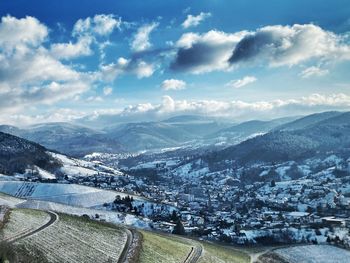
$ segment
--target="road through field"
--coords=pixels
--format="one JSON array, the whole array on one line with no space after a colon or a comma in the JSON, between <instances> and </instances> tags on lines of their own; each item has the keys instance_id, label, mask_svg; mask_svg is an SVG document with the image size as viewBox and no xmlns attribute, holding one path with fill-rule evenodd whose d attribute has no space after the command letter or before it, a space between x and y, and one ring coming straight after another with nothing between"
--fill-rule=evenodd
<instances>
[{"instance_id":1,"label":"road through field","mask_svg":"<svg viewBox=\"0 0 350 263\"><path fill-rule=\"evenodd\" d=\"M132 231L126 228L125 229L125 230L127 234L127 241L126 239L125 245L121 254L119 258L118 263L124 263L128 262L127 260L128 252L131 248L131 246L133 242L133 237L134 239L133 233Z\"/></svg>"},{"instance_id":2,"label":"road through field","mask_svg":"<svg viewBox=\"0 0 350 263\"><path fill-rule=\"evenodd\" d=\"M45 229L53 224L57 221L59 220L59 216L54 212L50 211L44 211L49 214L50 218L50 220L46 223L38 228L28 232L24 232L16 236L11 238L12 239L6 240L10 243L13 243L17 241L30 236L44 230Z\"/></svg>"},{"instance_id":3,"label":"road through field","mask_svg":"<svg viewBox=\"0 0 350 263\"><path fill-rule=\"evenodd\" d=\"M198 261L202 254L203 250L203 248L200 244L196 244L196 245L192 247L190 252L184 262L185 263L196 263Z\"/></svg>"}]
</instances>

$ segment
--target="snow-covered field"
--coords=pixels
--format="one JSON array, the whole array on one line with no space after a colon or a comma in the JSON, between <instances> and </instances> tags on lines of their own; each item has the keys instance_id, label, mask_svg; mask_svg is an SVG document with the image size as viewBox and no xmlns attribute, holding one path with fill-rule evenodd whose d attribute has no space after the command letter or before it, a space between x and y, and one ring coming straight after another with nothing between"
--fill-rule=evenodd
<instances>
[{"instance_id":1,"label":"snow-covered field","mask_svg":"<svg viewBox=\"0 0 350 263\"><path fill-rule=\"evenodd\" d=\"M273 251L291 263L301 263L299 262L308 263L346 263L350 262L350 251L336 247L328 245L307 245L303 246L297 246L286 248L278 249Z\"/></svg>"},{"instance_id":2,"label":"snow-covered field","mask_svg":"<svg viewBox=\"0 0 350 263\"><path fill-rule=\"evenodd\" d=\"M90 187L72 184L38 183L15 181L0 181L0 192L17 197L31 199L43 200L65 204L74 206L89 207L96 207L101 206L105 203L114 202L116 195L120 195L122 197L126 196L126 194L108 190L104 190ZM143 201L145 199L134 197L135 200Z\"/></svg>"},{"instance_id":3,"label":"snow-covered field","mask_svg":"<svg viewBox=\"0 0 350 263\"><path fill-rule=\"evenodd\" d=\"M39 211L31 210L27 210L17 209L11 211L9 221L1 232L0 236L2 240L10 240L20 235L31 231L36 229L42 225L43 225L49 221L50 217L47 213Z\"/></svg>"},{"instance_id":4,"label":"snow-covered field","mask_svg":"<svg viewBox=\"0 0 350 263\"><path fill-rule=\"evenodd\" d=\"M61 172L68 176L68 177L85 176L92 176L100 174L102 175L105 174L120 176L124 175L120 171L92 161L88 161L71 158L68 157L64 155L50 152L48 152L52 157L58 160L62 163L62 167L60 168Z\"/></svg>"},{"instance_id":5,"label":"snow-covered field","mask_svg":"<svg viewBox=\"0 0 350 263\"><path fill-rule=\"evenodd\" d=\"M117 262L121 254L127 238L127 234L123 228L106 226L92 221L87 221L83 219L60 214L58 221L41 231L33 235L17 241L18 243L30 248L34 246L45 254L49 262ZM20 210L16 209L12 210L9 222L5 225L4 232L5 237L13 235L24 231L29 227L34 229L43 224L49 219L49 215L44 212L33 210Z\"/></svg>"},{"instance_id":6,"label":"snow-covered field","mask_svg":"<svg viewBox=\"0 0 350 263\"><path fill-rule=\"evenodd\" d=\"M6 195L0 193L0 205L6 205L12 208L27 208L47 211L45 210L55 211L59 213L63 213L80 216L87 215L91 218L95 218L97 213L99 216L98 220L102 220L108 222L116 224L122 224L140 228L145 229L149 229L151 221L148 219L138 217L134 215L119 213L120 212L102 210L80 207L51 202L40 200L36 200L32 199L28 200L21 199Z\"/></svg>"},{"instance_id":7,"label":"snow-covered field","mask_svg":"<svg viewBox=\"0 0 350 263\"><path fill-rule=\"evenodd\" d=\"M110 223L127 225L144 229L149 229L150 220L142 218L136 217L135 215L125 214L113 211L109 211L94 209L71 206L57 203L44 201L34 200L29 200L15 206L21 208L28 208L42 210L47 210L74 215L80 216L87 215L91 218L95 218L97 214L99 216L98 220L102 220ZM0 196L0 205L2 201Z\"/></svg>"}]
</instances>

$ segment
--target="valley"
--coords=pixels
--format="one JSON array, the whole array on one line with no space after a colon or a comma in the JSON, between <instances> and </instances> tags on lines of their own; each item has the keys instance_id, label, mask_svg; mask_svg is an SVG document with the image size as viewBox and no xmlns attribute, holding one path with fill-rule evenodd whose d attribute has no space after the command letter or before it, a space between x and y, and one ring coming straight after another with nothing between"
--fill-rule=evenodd
<instances>
[{"instance_id":1,"label":"valley","mask_svg":"<svg viewBox=\"0 0 350 263\"><path fill-rule=\"evenodd\" d=\"M281 261L292 262L298 255L294 247L304 246L308 249L316 245L331 247L336 246L342 251L350 247L349 225L350 185L350 165L347 144L349 127L343 124L349 113L327 112L299 118L292 118L268 122L247 122L220 133L204 143L199 141L191 145L187 143L167 148L157 149L159 143L153 144L152 149L141 152L91 152L83 157L74 157L46 149L41 146L14 136L3 135L2 146L10 149L7 144L16 149L12 154L17 154L18 144L28 144L20 150L27 155L27 148L40 152L45 155L45 163L27 158L20 169L11 171L5 165L3 169L7 174L0 175L0 192L4 193L0 199L0 204L14 209L14 214L37 209L44 211L55 211L63 220L56 224L63 229L79 229L77 225L82 220L95 220L90 224L111 223L125 233L119 239L119 251L105 252L97 247L98 252L84 255L91 258L99 253L111 254L110 262L117 262L128 257L139 257L136 262L159 262L268 262ZM39 250L44 241L32 239L40 233L23 238L29 240L35 250ZM53 262L59 258L59 254L48 254L48 261ZM133 247L132 253L122 249L125 243ZM23 225L18 233L32 232ZM236 139L222 140L222 134L229 135ZM186 128L195 129L191 122L186 119ZM112 239L106 231L99 239ZM252 246L261 247L259 253L248 248ZM47 239L45 229L40 231L43 240ZM13 225L5 225L4 231L6 235L6 227L16 228L16 220ZM17 244L25 246L26 242L14 240ZM70 258L87 261L72 254ZM339 145L340 140L344 143L344 147ZM90 240L89 245L98 241ZM136 236L137 242L132 239ZM268 247L275 246L273 250Z\"/></svg>"}]
</instances>

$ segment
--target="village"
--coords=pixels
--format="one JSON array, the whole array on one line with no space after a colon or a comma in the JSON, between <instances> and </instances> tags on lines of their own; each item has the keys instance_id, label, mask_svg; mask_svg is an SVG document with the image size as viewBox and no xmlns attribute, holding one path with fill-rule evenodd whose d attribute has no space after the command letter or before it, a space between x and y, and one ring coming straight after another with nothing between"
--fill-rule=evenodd
<instances>
[{"instance_id":1,"label":"village","mask_svg":"<svg viewBox=\"0 0 350 263\"><path fill-rule=\"evenodd\" d=\"M186 171L187 176L180 176L179 172L184 173L184 167L175 166L179 162L161 162L139 166L126 170L117 175L102 171L93 176L65 176L49 181L54 182L78 184L126 193L132 196L140 196L152 202L152 206L147 206L143 203L130 200L121 200L116 196L114 203L104 205L103 209L113 210L151 219L152 223L149 227L166 232L171 232L179 218L187 235L195 236L204 239L238 244L275 243L297 243L302 242L315 243L336 242L342 246L350 247L350 237L349 233L350 225L350 180L349 163L333 157L328 159L323 169L314 174L310 164L308 174L298 179L280 180L274 180L249 184L240 184L237 178L228 178L229 171L209 173L199 167L193 170ZM36 181L42 181L42 179L32 174L25 180ZM286 169L286 163L272 168L279 172ZM272 167L266 166L261 174L268 174ZM288 164L290 169L295 169L294 165ZM174 208L175 216L171 212L170 208ZM192 180L187 180L190 175Z\"/></svg>"}]
</instances>

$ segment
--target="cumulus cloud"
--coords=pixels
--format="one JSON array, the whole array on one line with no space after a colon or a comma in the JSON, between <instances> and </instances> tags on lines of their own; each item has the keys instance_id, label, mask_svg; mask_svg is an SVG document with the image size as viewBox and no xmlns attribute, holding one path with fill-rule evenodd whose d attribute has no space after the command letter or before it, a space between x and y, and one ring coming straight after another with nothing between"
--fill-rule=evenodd
<instances>
[{"instance_id":1,"label":"cumulus cloud","mask_svg":"<svg viewBox=\"0 0 350 263\"><path fill-rule=\"evenodd\" d=\"M151 63L146 62L141 59L127 59L120 56L116 63L112 63L105 65L101 65L101 76L103 80L110 82L114 80L119 76L126 74L130 74L135 75L139 78L146 78L152 76L155 70L155 65Z\"/></svg>"},{"instance_id":2,"label":"cumulus cloud","mask_svg":"<svg viewBox=\"0 0 350 263\"><path fill-rule=\"evenodd\" d=\"M135 35L131 44L131 49L136 52L140 52L149 49L152 45L150 42L149 38L151 33L159 24L157 23L150 23L152 24L147 24L140 27L138 29Z\"/></svg>"},{"instance_id":3,"label":"cumulus cloud","mask_svg":"<svg viewBox=\"0 0 350 263\"><path fill-rule=\"evenodd\" d=\"M310 114L318 111L333 110L343 110L350 109L350 96L340 93L338 94L312 94L308 96L295 99L281 99L269 101L263 101L247 102L239 100L228 101L212 100L200 100L196 101L182 100L175 100L169 96L164 96L160 104L144 103L129 106L117 114L119 117L123 117L123 121L131 121L136 119L147 120L157 120L166 118L177 115L188 114L194 114L225 118L233 120L245 120L257 118L264 118L268 119L282 117L290 115L295 115Z\"/></svg>"},{"instance_id":4,"label":"cumulus cloud","mask_svg":"<svg viewBox=\"0 0 350 263\"><path fill-rule=\"evenodd\" d=\"M47 35L48 29L45 25L40 23L37 19L30 17L19 19L8 16L2 18L0 25L0 88L1 92L0 101L0 108L2 112L12 113L29 106L35 106L38 104L50 104L65 99L73 98L76 95L88 90L91 82L94 77L87 73L79 72L67 65L65 65L55 58L52 55L43 45ZM9 37L5 37L6 31ZM12 36L11 30L15 32Z\"/></svg>"},{"instance_id":5,"label":"cumulus cloud","mask_svg":"<svg viewBox=\"0 0 350 263\"><path fill-rule=\"evenodd\" d=\"M278 25L262 27L254 31L242 31L234 33L227 33L214 30L202 34L192 33L183 34L176 44L176 53L170 67L174 70L180 71L184 71L197 74L209 72L217 70L225 71L245 65L252 66L263 66L267 65L272 67L291 66L306 62L312 59L322 61L333 61L350 60L350 45L347 43L345 35L339 35L312 24L306 24L302 25L297 24L290 26L284 26Z\"/></svg>"},{"instance_id":6,"label":"cumulus cloud","mask_svg":"<svg viewBox=\"0 0 350 263\"><path fill-rule=\"evenodd\" d=\"M46 38L48 34L48 28L38 20L36 18L29 16L19 19L8 15L1 18L0 29L0 46L4 52L12 52L15 48L18 52L21 51L25 52L29 47L36 47L42 43Z\"/></svg>"},{"instance_id":7,"label":"cumulus cloud","mask_svg":"<svg viewBox=\"0 0 350 263\"><path fill-rule=\"evenodd\" d=\"M226 86L236 88L240 88L252 83L256 82L257 80L257 78L253 76L246 76L241 79L239 79L233 80L227 83Z\"/></svg>"},{"instance_id":8,"label":"cumulus cloud","mask_svg":"<svg viewBox=\"0 0 350 263\"><path fill-rule=\"evenodd\" d=\"M103 100L103 98L99 96L91 96L87 98L86 101L89 102L102 102Z\"/></svg>"},{"instance_id":9,"label":"cumulus cloud","mask_svg":"<svg viewBox=\"0 0 350 263\"><path fill-rule=\"evenodd\" d=\"M330 72L326 69L322 69L319 67L312 66L307 68L300 73L300 76L303 78L308 78L314 76L323 76L328 74Z\"/></svg>"},{"instance_id":10,"label":"cumulus cloud","mask_svg":"<svg viewBox=\"0 0 350 263\"><path fill-rule=\"evenodd\" d=\"M108 87L104 87L103 90L103 94L106 96L111 95L113 91L113 89L112 88L107 86Z\"/></svg>"},{"instance_id":11,"label":"cumulus cloud","mask_svg":"<svg viewBox=\"0 0 350 263\"><path fill-rule=\"evenodd\" d=\"M75 24L73 28L73 35L95 34L101 36L106 36L112 33L114 29L118 28L119 30L122 24L122 21L120 17L117 17L111 14L105 15L107 14L99 14L92 17L88 17L84 19L79 19Z\"/></svg>"},{"instance_id":12,"label":"cumulus cloud","mask_svg":"<svg viewBox=\"0 0 350 263\"><path fill-rule=\"evenodd\" d=\"M73 121L83 117L88 113L65 108L58 109L47 111L43 114L28 115L24 114L0 114L0 122L12 125L19 126L26 126L39 123L58 122L66 122Z\"/></svg>"},{"instance_id":13,"label":"cumulus cloud","mask_svg":"<svg viewBox=\"0 0 350 263\"><path fill-rule=\"evenodd\" d=\"M55 43L51 45L51 49L50 50L53 56L57 58L58 59L69 59L76 58L82 56L87 56L92 54L93 53L90 46L91 45L93 40L92 38L88 36L83 36L85 37L80 37L76 43L68 42L70 43Z\"/></svg>"},{"instance_id":14,"label":"cumulus cloud","mask_svg":"<svg viewBox=\"0 0 350 263\"><path fill-rule=\"evenodd\" d=\"M296 24L292 26L266 26L248 34L236 45L229 60L231 64L253 63L262 64L267 64L273 67L284 66L292 66L311 59L350 59L350 46L344 43L342 37L331 32L324 30L318 26L311 24L306 24L302 25Z\"/></svg>"},{"instance_id":15,"label":"cumulus cloud","mask_svg":"<svg viewBox=\"0 0 350 263\"><path fill-rule=\"evenodd\" d=\"M84 116L86 119L98 121L98 118L106 115L113 116L121 121L129 122L133 121L160 120L177 115L188 114L204 115L214 117L225 118L236 121L242 121L252 119L267 119L283 117L291 115L300 115L329 110L350 110L350 96L342 93L336 94L314 94L294 99L280 99L269 101L258 101L248 102L240 100L227 101L219 100L199 100L195 101L185 100L176 100L169 96L164 96L160 104L146 103L142 103L134 105L129 105L122 110L110 109L103 109L88 113L86 112L78 112L68 109L57 112L51 112L47 114L34 116L19 114L8 114L0 113L0 120L4 123L15 124L19 122L28 124L38 122L65 121L73 120ZM95 101L97 97L91 97L90 100Z\"/></svg>"},{"instance_id":16,"label":"cumulus cloud","mask_svg":"<svg viewBox=\"0 0 350 263\"><path fill-rule=\"evenodd\" d=\"M186 82L181 80L175 79L167 79L162 82L161 87L164 90L178 90L185 89L186 85Z\"/></svg>"},{"instance_id":17,"label":"cumulus cloud","mask_svg":"<svg viewBox=\"0 0 350 263\"><path fill-rule=\"evenodd\" d=\"M199 25L202 21L211 16L211 13L207 13L201 12L199 15L195 16L191 15L187 15L187 16L186 20L182 23L182 27L186 29L190 27L194 27Z\"/></svg>"},{"instance_id":18,"label":"cumulus cloud","mask_svg":"<svg viewBox=\"0 0 350 263\"><path fill-rule=\"evenodd\" d=\"M232 34L228 34L224 32L213 30L203 34L191 33L183 34L176 44L177 50L174 60L171 65L171 69L178 71L188 71L196 74L218 70L228 70L230 66L229 59L232 54L232 51L236 45L247 33L246 31L239 32Z\"/></svg>"}]
</instances>

